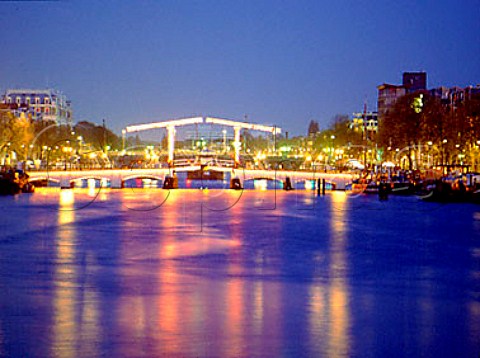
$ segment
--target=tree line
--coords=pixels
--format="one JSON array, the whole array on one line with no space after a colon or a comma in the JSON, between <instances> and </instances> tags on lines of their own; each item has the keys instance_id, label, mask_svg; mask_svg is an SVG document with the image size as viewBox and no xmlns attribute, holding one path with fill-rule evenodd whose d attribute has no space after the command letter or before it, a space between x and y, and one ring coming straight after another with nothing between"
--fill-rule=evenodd
<instances>
[{"instance_id":1,"label":"tree line","mask_svg":"<svg viewBox=\"0 0 480 358\"><path fill-rule=\"evenodd\" d=\"M473 162L477 153L480 136L480 94L473 94L462 100L451 103L445 103L437 97L432 95L427 91L419 91L400 97L380 121L377 139L377 143L385 150L386 157L393 157L396 152L404 150L407 155L410 168L414 168L414 161L420 160L420 150L426 150L436 154L434 164L459 164L464 161Z\"/></svg>"}]
</instances>

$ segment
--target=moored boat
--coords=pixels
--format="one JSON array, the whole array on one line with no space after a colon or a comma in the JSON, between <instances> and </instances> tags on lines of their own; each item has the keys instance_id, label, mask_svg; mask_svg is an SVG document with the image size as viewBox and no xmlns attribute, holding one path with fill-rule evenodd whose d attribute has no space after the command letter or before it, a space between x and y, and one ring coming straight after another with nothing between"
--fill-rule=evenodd
<instances>
[{"instance_id":1,"label":"moored boat","mask_svg":"<svg viewBox=\"0 0 480 358\"><path fill-rule=\"evenodd\" d=\"M475 183L472 185L465 185L461 179L456 179L455 181L451 182L443 180L438 180L430 186L426 192L421 198L425 201L447 203L476 203L480 204L480 183Z\"/></svg>"},{"instance_id":2,"label":"moored boat","mask_svg":"<svg viewBox=\"0 0 480 358\"><path fill-rule=\"evenodd\" d=\"M16 171L11 168L2 167L0 173L0 195L15 195L21 193L30 193L34 192L34 185L28 181L29 175L22 170L16 170Z\"/></svg>"}]
</instances>

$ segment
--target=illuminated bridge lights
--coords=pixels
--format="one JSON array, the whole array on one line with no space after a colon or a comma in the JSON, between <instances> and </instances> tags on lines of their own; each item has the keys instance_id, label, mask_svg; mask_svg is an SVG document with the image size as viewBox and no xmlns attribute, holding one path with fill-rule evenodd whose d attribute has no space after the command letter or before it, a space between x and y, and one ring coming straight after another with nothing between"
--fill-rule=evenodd
<instances>
[{"instance_id":1,"label":"illuminated bridge lights","mask_svg":"<svg viewBox=\"0 0 480 358\"><path fill-rule=\"evenodd\" d=\"M269 126L251 123L237 121L210 117L205 118L205 123L209 123L221 125L230 126L236 128L247 129L261 131L265 132L269 132L273 134L281 134L281 128L274 126Z\"/></svg>"},{"instance_id":2,"label":"illuminated bridge lights","mask_svg":"<svg viewBox=\"0 0 480 358\"><path fill-rule=\"evenodd\" d=\"M203 123L203 117L193 117L191 118L187 118L158 122L154 122L145 124L131 125L125 128L126 132L130 133L135 132L160 128L166 128L171 126L175 127L176 126L180 126L194 124Z\"/></svg>"},{"instance_id":3,"label":"illuminated bridge lights","mask_svg":"<svg viewBox=\"0 0 480 358\"><path fill-rule=\"evenodd\" d=\"M166 128L168 132L168 162L173 163L174 156L175 134L175 127L180 126L194 124L208 123L233 127L234 129L234 141L233 145L235 152L234 158L236 163L240 163L240 149L241 145L240 140L240 129L247 129L272 133L274 135L281 133L281 128L274 126L269 126L257 124L218 118L208 117L193 117L191 118L187 118L142 124L127 126L122 132L123 134L160 128ZM123 143L125 140L123 137Z\"/></svg>"}]
</instances>

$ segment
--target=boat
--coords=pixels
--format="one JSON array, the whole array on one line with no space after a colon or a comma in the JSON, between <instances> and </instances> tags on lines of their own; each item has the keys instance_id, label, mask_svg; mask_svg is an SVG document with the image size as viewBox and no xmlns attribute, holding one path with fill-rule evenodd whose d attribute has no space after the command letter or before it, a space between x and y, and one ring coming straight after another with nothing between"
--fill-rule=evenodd
<instances>
[{"instance_id":1,"label":"boat","mask_svg":"<svg viewBox=\"0 0 480 358\"><path fill-rule=\"evenodd\" d=\"M201 165L201 169L187 172L187 179L192 180L224 180L224 172L222 171L215 170L211 169L206 165Z\"/></svg>"},{"instance_id":2,"label":"boat","mask_svg":"<svg viewBox=\"0 0 480 358\"><path fill-rule=\"evenodd\" d=\"M451 203L475 203L480 204L480 183L473 183L473 185L466 185L461 179L457 179L452 182L444 180L437 180L434 184L429 186L428 191L421 198L422 200L430 202Z\"/></svg>"},{"instance_id":3,"label":"boat","mask_svg":"<svg viewBox=\"0 0 480 358\"><path fill-rule=\"evenodd\" d=\"M11 168L2 167L0 171L0 195L15 195L21 193L33 193L35 188L33 184L29 182L29 175L22 170L16 170L16 171Z\"/></svg>"},{"instance_id":4,"label":"boat","mask_svg":"<svg viewBox=\"0 0 480 358\"><path fill-rule=\"evenodd\" d=\"M390 183L391 187L391 193L395 195L412 195L416 194L419 189L419 185L417 183L413 182L404 182L396 181Z\"/></svg>"}]
</instances>

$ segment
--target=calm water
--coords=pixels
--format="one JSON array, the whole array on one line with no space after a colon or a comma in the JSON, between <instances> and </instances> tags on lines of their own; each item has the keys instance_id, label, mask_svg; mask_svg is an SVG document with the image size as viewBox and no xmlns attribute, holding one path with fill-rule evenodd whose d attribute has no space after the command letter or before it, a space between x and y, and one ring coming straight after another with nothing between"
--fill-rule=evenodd
<instances>
[{"instance_id":1,"label":"calm water","mask_svg":"<svg viewBox=\"0 0 480 358\"><path fill-rule=\"evenodd\" d=\"M34 194L0 198L0 356L77 357L113 356L120 357L268 357L328 356L335 357L477 357L480 352L480 206L424 203L413 197L393 197L382 203L374 196L357 198L338 191L316 199L311 192L190 190L165 191L155 189L93 190L61 190L50 187Z\"/></svg>"}]
</instances>

